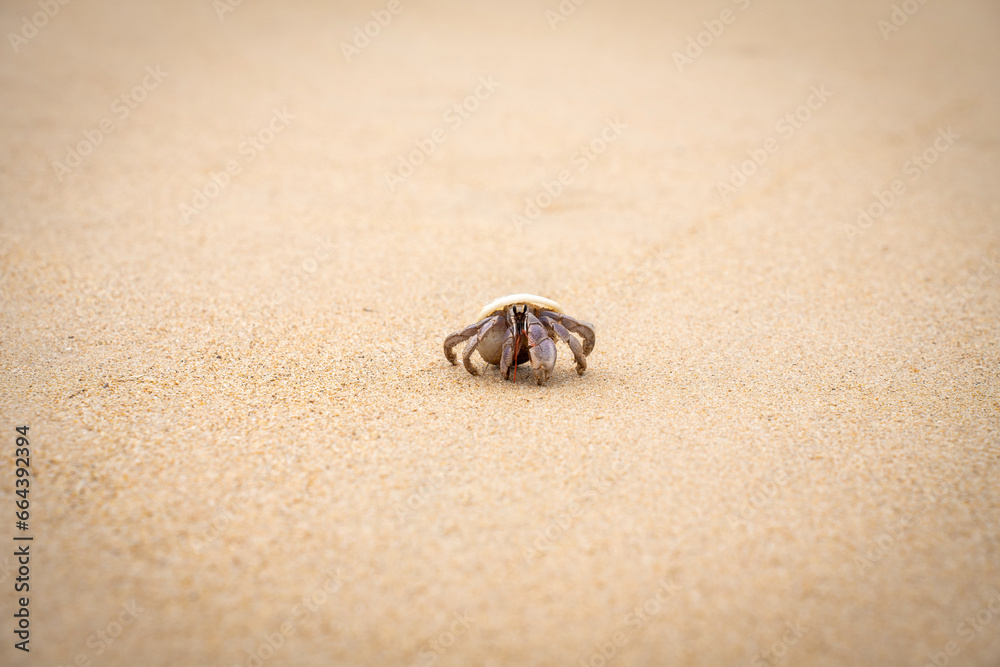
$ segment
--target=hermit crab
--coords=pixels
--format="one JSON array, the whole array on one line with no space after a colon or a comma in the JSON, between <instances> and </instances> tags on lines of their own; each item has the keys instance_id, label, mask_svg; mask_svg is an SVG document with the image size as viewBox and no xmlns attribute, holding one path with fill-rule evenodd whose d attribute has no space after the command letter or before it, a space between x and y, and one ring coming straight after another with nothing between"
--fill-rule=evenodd
<instances>
[{"instance_id":1,"label":"hermit crab","mask_svg":"<svg viewBox=\"0 0 1000 667\"><path fill-rule=\"evenodd\" d=\"M557 356L555 339L562 339L570 348L574 356L577 373L582 375L587 366L586 357L594 349L595 333L593 325L575 319L563 313L561 306L553 300L530 294L513 294L496 299L483 307L475 323L447 336L444 342L444 354L450 363L457 364L453 348L463 341L468 340L463 353L463 365L472 376L480 374L470 358L476 350L487 363L499 366L504 379L516 380L517 366L530 361L535 380L541 386L550 378ZM570 332L577 334L583 341L582 345Z\"/></svg>"}]
</instances>

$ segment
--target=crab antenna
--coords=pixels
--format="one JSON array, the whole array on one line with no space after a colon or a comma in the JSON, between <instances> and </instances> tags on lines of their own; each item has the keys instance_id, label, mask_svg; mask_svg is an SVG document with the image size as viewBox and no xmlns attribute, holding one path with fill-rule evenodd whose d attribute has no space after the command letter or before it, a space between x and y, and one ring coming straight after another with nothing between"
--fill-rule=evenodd
<instances>
[{"instance_id":1,"label":"crab antenna","mask_svg":"<svg viewBox=\"0 0 1000 667\"><path fill-rule=\"evenodd\" d=\"M520 334L516 332L515 334L515 338L513 356L512 362L514 366L513 380L512 381L516 383L516 379L519 351L521 340Z\"/></svg>"},{"instance_id":2,"label":"crab antenna","mask_svg":"<svg viewBox=\"0 0 1000 667\"><path fill-rule=\"evenodd\" d=\"M521 328L516 306L513 307L514 319L514 339L515 337L512 363L514 366L514 372L512 381L516 383L516 379L518 360L521 341Z\"/></svg>"}]
</instances>

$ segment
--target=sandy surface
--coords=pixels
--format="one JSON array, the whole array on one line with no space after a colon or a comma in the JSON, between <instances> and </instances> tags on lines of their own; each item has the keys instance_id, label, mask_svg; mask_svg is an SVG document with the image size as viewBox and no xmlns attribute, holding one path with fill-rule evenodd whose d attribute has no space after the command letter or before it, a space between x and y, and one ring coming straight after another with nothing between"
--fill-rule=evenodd
<instances>
[{"instance_id":1,"label":"sandy surface","mask_svg":"<svg viewBox=\"0 0 1000 667\"><path fill-rule=\"evenodd\" d=\"M31 426L31 654L13 649L14 548L4 547L0 663L12 665L896 665L1000 663L1000 474L998 470L1000 275L1000 8L987 1L927 2L893 32L891 2L696 2L673 8L592 0L550 27L558 3L403 2L370 43L345 57L343 48L387 3L237 3L230 13L205 0L178 3L70 2L32 37L0 49L0 216L2 540L14 545L14 426ZM565 345L549 386L503 382L494 368L475 378L444 360L440 342L497 295L525 291L545 295L599 328L588 372L578 378ZM0 7L3 34L20 31L39 5L21 0Z\"/></svg>"}]
</instances>

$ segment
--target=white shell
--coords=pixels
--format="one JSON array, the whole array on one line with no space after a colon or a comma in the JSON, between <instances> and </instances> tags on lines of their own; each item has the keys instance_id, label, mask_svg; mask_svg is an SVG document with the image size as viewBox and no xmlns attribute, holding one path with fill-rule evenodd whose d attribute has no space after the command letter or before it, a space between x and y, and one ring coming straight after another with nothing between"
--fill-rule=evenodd
<instances>
[{"instance_id":1,"label":"white shell","mask_svg":"<svg viewBox=\"0 0 1000 667\"><path fill-rule=\"evenodd\" d=\"M525 293L508 295L498 298L484 306L476 319L480 320L497 311L505 308L510 305L517 304L527 304L555 312L559 313L563 313L561 306L555 301L535 295Z\"/></svg>"}]
</instances>

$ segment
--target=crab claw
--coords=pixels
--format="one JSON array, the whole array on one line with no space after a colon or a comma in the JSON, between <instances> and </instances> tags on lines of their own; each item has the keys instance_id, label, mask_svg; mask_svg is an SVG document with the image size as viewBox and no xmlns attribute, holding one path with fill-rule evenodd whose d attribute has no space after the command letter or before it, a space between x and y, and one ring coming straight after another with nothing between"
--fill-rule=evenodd
<instances>
[{"instance_id":1,"label":"crab claw","mask_svg":"<svg viewBox=\"0 0 1000 667\"><path fill-rule=\"evenodd\" d=\"M555 365L557 354L555 343L548 335L540 321L534 315L528 314L527 319L527 332L530 361L534 376L538 385L543 385L549 378Z\"/></svg>"}]
</instances>

